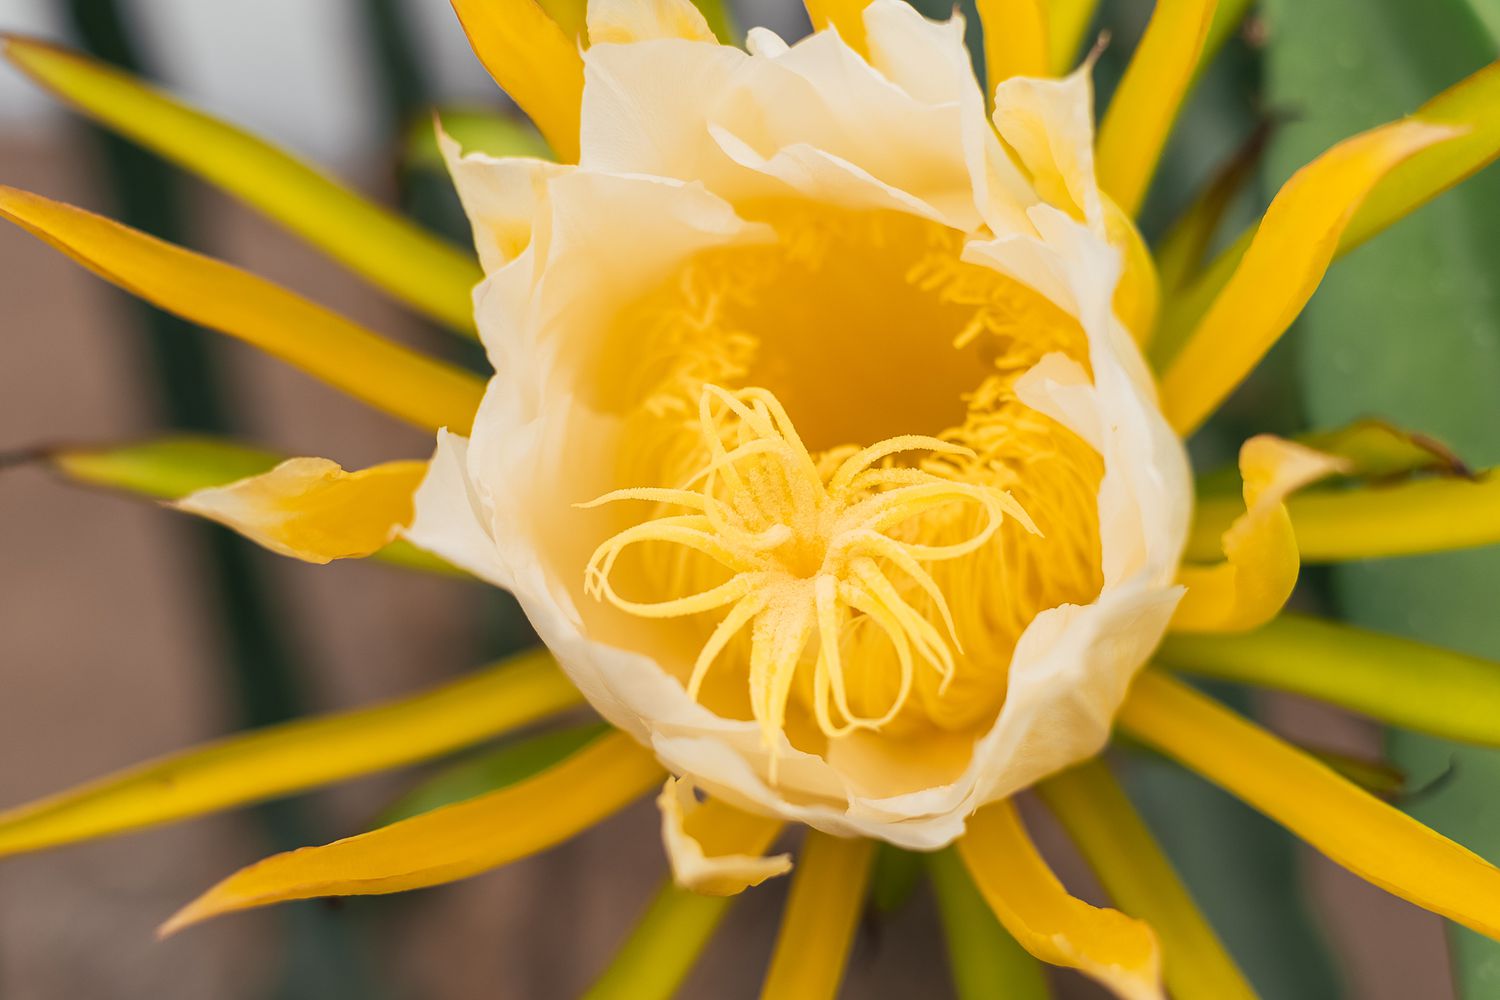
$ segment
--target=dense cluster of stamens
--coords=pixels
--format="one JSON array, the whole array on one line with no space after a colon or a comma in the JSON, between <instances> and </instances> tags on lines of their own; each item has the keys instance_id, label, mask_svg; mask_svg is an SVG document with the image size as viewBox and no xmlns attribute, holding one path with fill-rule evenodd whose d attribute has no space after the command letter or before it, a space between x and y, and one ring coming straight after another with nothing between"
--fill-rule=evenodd
<instances>
[{"instance_id":1,"label":"dense cluster of stamens","mask_svg":"<svg viewBox=\"0 0 1500 1000\"><path fill-rule=\"evenodd\" d=\"M993 486L959 481L895 459L920 454L972 459L970 450L937 438L912 435L894 437L862 449L837 449L816 460L803 444L780 402L766 389L728 390L707 384L699 397L698 430L709 461L689 482L677 488L629 488L608 493L587 506L639 500L678 510L623 529L596 549L586 571L586 591L631 614L648 618L674 618L726 610L696 657L686 690L696 699L709 672L731 643L748 635L748 684L752 712L772 750L778 746L797 672L811 670L813 715L828 737L887 725L907 703L918 669L934 670L944 686L953 678L959 641L950 605L926 565L960 559L986 546L1008 516L1035 532L1029 516L1008 493ZM658 601L635 601L616 592L611 576L625 551L651 542L681 547L722 567L728 578L691 594ZM853 632L873 628L884 634L900 668L895 696L879 714L863 714L852 705L844 647ZM965 535L936 545L920 540L922 532L902 531L923 518L953 508L969 508Z\"/></svg>"},{"instance_id":2,"label":"dense cluster of stamens","mask_svg":"<svg viewBox=\"0 0 1500 1000\"><path fill-rule=\"evenodd\" d=\"M1077 435L1018 400L1015 382L1044 357L1059 351L1088 368L1084 334L1074 319L1016 280L963 259L968 235L896 212L851 212L796 202L770 201L745 205L746 216L775 232L775 238L696 253L616 315L586 390L593 408L619 419L612 468L598 470L621 489L595 502L635 501L640 517L612 511L585 578L587 593L635 617L650 619L653 649L700 703L724 718L758 721L769 742L822 754L829 739L875 730L890 741L983 731L1006 700L1012 652L1029 623L1045 609L1093 601L1102 583L1097 498L1103 470L1099 455Z\"/></svg>"}]
</instances>

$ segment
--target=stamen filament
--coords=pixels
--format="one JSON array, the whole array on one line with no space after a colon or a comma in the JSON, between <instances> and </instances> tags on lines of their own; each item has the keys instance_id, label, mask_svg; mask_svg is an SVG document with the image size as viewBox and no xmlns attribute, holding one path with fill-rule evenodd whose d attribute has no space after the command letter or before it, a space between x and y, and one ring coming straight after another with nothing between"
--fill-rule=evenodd
<instances>
[{"instance_id":1,"label":"stamen filament","mask_svg":"<svg viewBox=\"0 0 1500 1000\"><path fill-rule=\"evenodd\" d=\"M900 435L851 452L834 466L831 453L821 465L806 449L781 403L765 389L727 390L708 383L698 399L698 431L706 462L684 487L637 487L612 491L581 507L635 500L693 512L663 515L625 528L600 545L587 564L585 592L628 613L650 619L678 618L728 608L695 657L686 687L689 697L699 700L706 677L716 663L735 664L743 673L753 716L760 726L773 782L798 671L812 669L812 715L823 734L836 738L857 729L879 729L894 720L912 696L919 660L939 675L944 690L957 672L958 628L943 589L923 564L961 558L988 544L1008 515L1037 531L1020 505L1001 489L947 478L931 468L888 465L910 452L974 460L972 450L935 437ZM646 603L620 597L610 580L627 549L660 543L703 556L731 572L728 580L694 593ZM846 664L842 647L860 627L876 627L890 642L898 673L896 694L881 714L863 715L851 705L850 670L870 670L868 663ZM943 545L920 544L926 521L954 526L961 507L977 507L984 515L966 538ZM748 655L728 653L748 633Z\"/></svg>"}]
</instances>

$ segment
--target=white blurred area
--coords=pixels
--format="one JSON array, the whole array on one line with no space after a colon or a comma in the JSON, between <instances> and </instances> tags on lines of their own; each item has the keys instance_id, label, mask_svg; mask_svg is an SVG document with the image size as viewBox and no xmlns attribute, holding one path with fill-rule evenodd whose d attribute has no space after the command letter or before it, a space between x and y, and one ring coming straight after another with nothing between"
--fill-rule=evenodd
<instances>
[{"instance_id":1,"label":"white blurred area","mask_svg":"<svg viewBox=\"0 0 1500 1000\"><path fill-rule=\"evenodd\" d=\"M212 112L247 127L305 155L330 164L348 163L381 141L375 102L365 98L374 86L360 7L364 0L123 0L145 59L170 89ZM474 59L446 0L404 0L405 14L434 85L444 101L493 101L494 86ZM0 128L45 128L61 114L57 106L9 66L0 66ZM58 0L0 0L0 29L68 42L65 15ZM742 24L762 25L793 36L807 29L799 0L743 0L735 5Z\"/></svg>"}]
</instances>

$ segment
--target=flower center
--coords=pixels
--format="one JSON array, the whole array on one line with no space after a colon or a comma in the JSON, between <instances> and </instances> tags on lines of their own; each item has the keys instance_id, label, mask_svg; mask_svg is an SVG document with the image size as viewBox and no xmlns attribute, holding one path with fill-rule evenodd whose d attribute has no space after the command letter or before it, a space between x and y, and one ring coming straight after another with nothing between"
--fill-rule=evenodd
<instances>
[{"instance_id":1,"label":"flower center","mask_svg":"<svg viewBox=\"0 0 1500 1000\"><path fill-rule=\"evenodd\" d=\"M805 657L812 658L813 708L819 728L830 737L887 725L908 702L919 658L948 682L955 674L956 626L946 597L923 563L960 559L985 546L1008 514L1035 532L1034 524L1009 494L994 487L953 481L918 468L893 467L884 460L919 451L974 457L967 449L930 437L895 437L841 458L830 452L820 467L802 443L780 402L768 391L752 388L734 394L711 384L704 388L699 405L700 434L710 460L694 479L697 489L630 488L607 494L593 504L625 500L646 501L688 513L664 514L618 533L596 549L587 569L587 590L624 610L643 617L670 618L728 609L698 654L686 690L696 700L708 671L730 643L748 633L750 697L753 712L771 746L784 724L794 679ZM662 542L706 557L731 574L725 581L693 594L654 602L637 602L621 597L611 585L611 572L627 547ZM870 622L887 639L899 665L899 688L889 707L878 717L861 716L850 704L841 639L855 619ZM900 527L957 506L977 513L968 538L936 546L902 537ZM914 594L925 597L925 610L908 599Z\"/></svg>"},{"instance_id":2,"label":"flower center","mask_svg":"<svg viewBox=\"0 0 1500 1000\"><path fill-rule=\"evenodd\" d=\"M653 505L600 545L586 566L586 592L635 617L676 622L695 636L681 676L690 695L725 715L754 718L771 746L780 730L803 750L865 730L897 738L933 730L968 732L991 722L1005 696L1007 669L1016 640L1037 612L1094 599L1101 585L1097 498L1103 463L1086 442L1015 398L1014 381L1049 352L1062 351L1087 365L1082 333L1070 317L1019 283L961 259L964 235L912 216L769 203L744 212L775 230L775 243L702 252L620 315L597 380L596 406L621 418L614 489L588 506L628 501Z\"/></svg>"}]
</instances>

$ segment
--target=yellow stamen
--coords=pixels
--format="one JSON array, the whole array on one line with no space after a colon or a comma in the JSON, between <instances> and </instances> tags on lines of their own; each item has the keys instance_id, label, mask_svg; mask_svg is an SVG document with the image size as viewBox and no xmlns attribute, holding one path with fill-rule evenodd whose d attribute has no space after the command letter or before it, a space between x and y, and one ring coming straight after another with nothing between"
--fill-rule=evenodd
<instances>
[{"instance_id":1,"label":"yellow stamen","mask_svg":"<svg viewBox=\"0 0 1500 1000\"><path fill-rule=\"evenodd\" d=\"M892 468L887 460L913 452L972 457L973 452L933 437L902 435L852 453L827 472L812 458L775 395L763 389L726 390L710 384L701 391L698 432L711 461L693 479L699 490L629 489L609 493L590 504L646 499L695 513L663 516L623 530L599 546L588 563L586 591L632 614L649 618L677 617L731 607L697 655L687 689L697 699L709 671L726 647L748 629L750 640L749 681L753 713L774 756L796 674L816 632L813 706L819 728L829 737L884 725L902 709L911 691L917 659L951 680L958 641L951 611L940 588L922 563L962 558L986 544L1007 515L1030 526L1030 519L1008 493L993 487L956 481L919 468ZM678 545L709 557L731 573L728 580L684 597L648 602L631 601L615 592L610 576L624 550L652 541ZM850 705L842 645L845 634L867 621L884 633L895 650L902 670L899 689L886 713L863 717ZM984 516L966 539L943 545L925 545L900 536L901 526L953 505L977 506ZM916 592L927 597L927 613L912 604ZM916 586L899 587L892 575Z\"/></svg>"}]
</instances>

